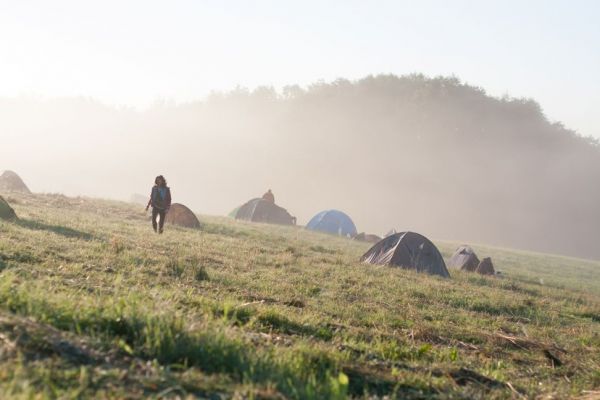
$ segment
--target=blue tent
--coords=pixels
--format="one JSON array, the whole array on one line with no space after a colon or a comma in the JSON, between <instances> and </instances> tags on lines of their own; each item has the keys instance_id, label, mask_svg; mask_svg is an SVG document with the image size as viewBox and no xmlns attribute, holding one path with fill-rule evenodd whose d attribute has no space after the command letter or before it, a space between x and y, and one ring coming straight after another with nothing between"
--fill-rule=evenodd
<instances>
[{"instance_id":1,"label":"blue tent","mask_svg":"<svg viewBox=\"0 0 600 400\"><path fill-rule=\"evenodd\" d=\"M351 218L346 214L337 210L325 210L314 216L309 222L306 227L308 229L318 231L345 236L354 236L357 234L357 230Z\"/></svg>"}]
</instances>

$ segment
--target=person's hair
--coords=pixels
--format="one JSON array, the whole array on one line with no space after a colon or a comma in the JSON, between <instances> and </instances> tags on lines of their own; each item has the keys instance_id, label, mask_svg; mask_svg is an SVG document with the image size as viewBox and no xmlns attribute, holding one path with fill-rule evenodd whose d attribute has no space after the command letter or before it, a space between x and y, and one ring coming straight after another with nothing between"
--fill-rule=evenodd
<instances>
[{"instance_id":1,"label":"person's hair","mask_svg":"<svg viewBox=\"0 0 600 400\"><path fill-rule=\"evenodd\" d=\"M164 182L165 187L167 184L167 182L164 176L160 175L155 178L155 183L156 185L160 185L160 181Z\"/></svg>"}]
</instances>

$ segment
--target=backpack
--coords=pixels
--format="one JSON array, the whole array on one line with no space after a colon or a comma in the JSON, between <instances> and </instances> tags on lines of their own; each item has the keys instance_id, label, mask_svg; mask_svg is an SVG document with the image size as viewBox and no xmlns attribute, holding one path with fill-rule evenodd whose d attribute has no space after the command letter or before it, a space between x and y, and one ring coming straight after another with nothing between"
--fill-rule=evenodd
<instances>
[{"instance_id":1,"label":"backpack","mask_svg":"<svg viewBox=\"0 0 600 400\"><path fill-rule=\"evenodd\" d=\"M155 186L152 190L152 206L159 209L166 209L168 206L169 188L165 186L164 196L165 197L161 196L161 192L159 187Z\"/></svg>"}]
</instances>

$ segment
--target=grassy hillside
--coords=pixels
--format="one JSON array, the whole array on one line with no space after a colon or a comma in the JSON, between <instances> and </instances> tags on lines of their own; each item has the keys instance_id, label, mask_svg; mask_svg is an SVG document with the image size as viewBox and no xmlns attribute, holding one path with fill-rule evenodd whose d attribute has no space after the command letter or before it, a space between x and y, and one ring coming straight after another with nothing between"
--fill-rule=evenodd
<instances>
[{"instance_id":1,"label":"grassy hillside","mask_svg":"<svg viewBox=\"0 0 600 400\"><path fill-rule=\"evenodd\" d=\"M600 390L600 263L476 246L481 256L491 255L502 277L485 277L453 271L449 280L386 267L365 266L356 261L369 245L290 228L248 224L222 218L202 217L203 229L198 231L169 227L162 237L152 234L147 217L137 206L114 202L51 195L8 197L21 219L17 224L0 222L0 398L63 397L137 398L154 397L261 398L357 398L389 395L393 398L517 398L592 396ZM437 243L447 259L456 244Z\"/></svg>"}]
</instances>

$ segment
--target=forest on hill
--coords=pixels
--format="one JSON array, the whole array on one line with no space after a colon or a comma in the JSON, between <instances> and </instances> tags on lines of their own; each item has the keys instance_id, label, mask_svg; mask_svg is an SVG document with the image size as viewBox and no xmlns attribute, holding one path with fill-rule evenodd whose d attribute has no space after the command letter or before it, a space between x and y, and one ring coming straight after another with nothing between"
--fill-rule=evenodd
<instances>
[{"instance_id":1,"label":"forest on hill","mask_svg":"<svg viewBox=\"0 0 600 400\"><path fill-rule=\"evenodd\" d=\"M107 106L90 99L44 99L34 98L0 99L0 131L12 148L1 147L2 168L17 170L34 191L55 191L125 199L135 192L145 193L155 174L165 173L178 199L201 213L221 214L272 187L278 202L304 223L321 209L336 208L351 214L360 229L381 234L390 228L414 230L435 238L477 242L591 258L600 258L597 240L600 235L600 149L598 142L549 119L535 100L491 97L481 88L470 86L455 78L441 77L378 75L355 81L340 79L330 83L320 82L307 87L287 86L280 91L264 86L251 91L243 88L208 96L205 100L189 103L158 102L144 111Z\"/></svg>"}]
</instances>

